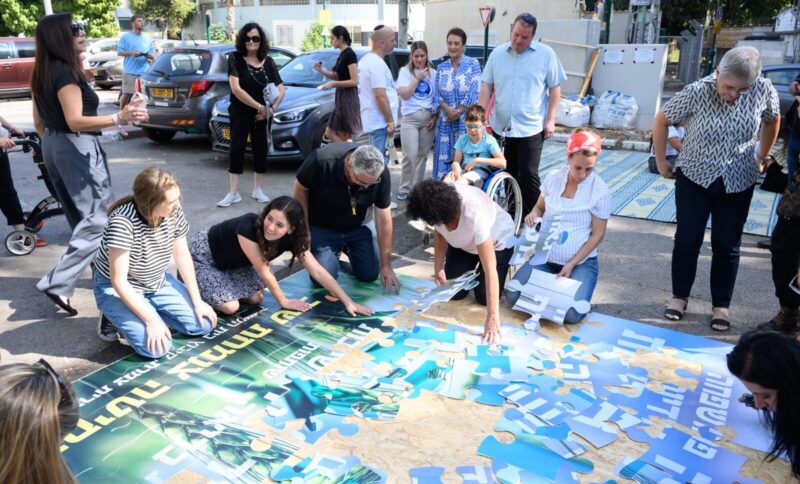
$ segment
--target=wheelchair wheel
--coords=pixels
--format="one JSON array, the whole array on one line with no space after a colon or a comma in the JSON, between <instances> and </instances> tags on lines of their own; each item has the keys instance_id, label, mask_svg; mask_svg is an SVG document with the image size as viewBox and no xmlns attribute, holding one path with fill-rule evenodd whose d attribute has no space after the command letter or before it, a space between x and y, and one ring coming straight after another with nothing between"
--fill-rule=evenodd
<instances>
[{"instance_id":1,"label":"wheelchair wheel","mask_svg":"<svg viewBox=\"0 0 800 484\"><path fill-rule=\"evenodd\" d=\"M492 177L487 183L485 191L489 197L510 214L515 225L515 229L518 230L523 219L521 190L516 180L508 172L499 172Z\"/></svg>"},{"instance_id":2,"label":"wheelchair wheel","mask_svg":"<svg viewBox=\"0 0 800 484\"><path fill-rule=\"evenodd\" d=\"M13 255L22 256L30 254L36 248L36 235L25 230L15 230L8 235L5 240L5 245L8 251Z\"/></svg>"}]
</instances>

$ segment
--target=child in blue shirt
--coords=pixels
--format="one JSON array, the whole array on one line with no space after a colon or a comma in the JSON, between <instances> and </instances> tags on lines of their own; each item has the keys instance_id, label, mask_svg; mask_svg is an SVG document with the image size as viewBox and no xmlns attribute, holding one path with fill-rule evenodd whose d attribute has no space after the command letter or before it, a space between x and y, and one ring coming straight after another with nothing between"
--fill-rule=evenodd
<instances>
[{"instance_id":1,"label":"child in blue shirt","mask_svg":"<svg viewBox=\"0 0 800 484\"><path fill-rule=\"evenodd\" d=\"M476 104L467 109L465 120L467 133L460 136L455 145L454 160L451 165L450 180L458 182L471 184L480 188L492 172L499 169L505 169L506 163L503 153L494 137L484 131L485 111L483 107Z\"/></svg>"}]
</instances>

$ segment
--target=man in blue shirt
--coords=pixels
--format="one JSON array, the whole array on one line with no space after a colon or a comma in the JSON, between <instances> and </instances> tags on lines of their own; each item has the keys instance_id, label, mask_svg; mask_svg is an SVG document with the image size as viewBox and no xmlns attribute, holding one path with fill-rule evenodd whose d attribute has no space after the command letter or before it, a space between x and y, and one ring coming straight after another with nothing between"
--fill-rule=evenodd
<instances>
[{"instance_id":1,"label":"man in blue shirt","mask_svg":"<svg viewBox=\"0 0 800 484\"><path fill-rule=\"evenodd\" d=\"M143 33L144 25L144 20L142 16L134 15L131 19L132 31L122 35L117 47L117 54L124 57L123 70L123 79L121 88L122 96L120 100L120 109L124 109L130 101L135 90L135 82L149 67L155 59L155 50L152 42L148 35Z\"/></svg>"},{"instance_id":2,"label":"man in blue shirt","mask_svg":"<svg viewBox=\"0 0 800 484\"><path fill-rule=\"evenodd\" d=\"M507 170L519 182L522 193L524 215L529 213L537 202L540 192L540 182L538 170L543 141L551 137L555 130L556 114L560 100L560 84L567 78L564 69L554 51L549 47L533 40L537 25L536 17L528 13L524 13L515 18L510 41L495 48L488 59L481 78L482 84L478 103L486 109L493 94L495 99L491 120L491 124L495 133L505 138L504 152L507 163Z\"/></svg>"}]
</instances>

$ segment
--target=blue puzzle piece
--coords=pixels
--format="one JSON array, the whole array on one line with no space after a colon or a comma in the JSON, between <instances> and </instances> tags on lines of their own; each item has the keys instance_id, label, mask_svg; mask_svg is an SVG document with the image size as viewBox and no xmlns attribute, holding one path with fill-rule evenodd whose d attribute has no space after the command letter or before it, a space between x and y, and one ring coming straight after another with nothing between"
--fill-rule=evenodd
<instances>
[{"instance_id":1,"label":"blue puzzle piece","mask_svg":"<svg viewBox=\"0 0 800 484\"><path fill-rule=\"evenodd\" d=\"M501 379L497 379L490 375L480 375L476 384L469 389L468 398L477 402L494 406L503 406L505 402L505 398L499 393L508 386L509 381Z\"/></svg>"},{"instance_id":2,"label":"blue puzzle piece","mask_svg":"<svg viewBox=\"0 0 800 484\"><path fill-rule=\"evenodd\" d=\"M541 420L543 425L557 425L569 418L577 415L597 401L596 397L582 390L572 388L567 395L561 395L546 391L541 391L537 394L535 399L525 405L520 407L520 410L530 414Z\"/></svg>"},{"instance_id":3,"label":"blue puzzle piece","mask_svg":"<svg viewBox=\"0 0 800 484\"><path fill-rule=\"evenodd\" d=\"M438 484L442 483L441 475L444 473L444 469L440 467L420 467L410 469L409 472L412 484Z\"/></svg>"},{"instance_id":4,"label":"blue puzzle piece","mask_svg":"<svg viewBox=\"0 0 800 484\"><path fill-rule=\"evenodd\" d=\"M595 362L591 362L569 356L569 358L563 358L557 367L562 369L565 382L571 382L590 383L595 395L602 398L610 393L606 386L613 386L631 388L640 388L635 383L647 375L647 370L637 367L630 367L619 358L600 359Z\"/></svg>"},{"instance_id":5,"label":"blue puzzle piece","mask_svg":"<svg viewBox=\"0 0 800 484\"><path fill-rule=\"evenodd\" d=\"M637 482L657 483L668 482L675 482L668 473L652 465L640 460L634 460L626 457L615 469L615 472L622 477L633 480Z\"/></svg>"},{"instance_id":6,"label":"blue puzzle piece","mask_svg":"<svg viewBox=\"0 0 800 484\"><path fill-rule=\"evenodd\" d=\"M456 472L462 476L462 484L493 484L494 480L492 476L491 468L487 466L477 466L472 465L468 466L462 466L456 467Z\"/></svg>"},{"instance_id":7,"label":"blue puzzle piece","mask_svg":"<svg viewBox=\"0 0 800 484\"><path fill-rule=\"evenodd\" d=\"M498 348L494 348L487 345L477 345L476 347L467 349L467 359L480 362L475 372L480 374L489 372L492 368L497 368L501 371L507 373L511 371L509 356L503 352L509 348L501 346Z\"/></svg>"},{"instance_id":8,"label":"blue puzzle piece","mask_svg":"<svg viewBox=\"0 0 800 484\"><path fill-rule=\"evenodd\" d=\"M569 418L566 422L572 431L591 443L595 448L600 448L616 440L617 436L615 428L605 422L615 422L624 432L636 425L641 425L645 422L625 411L605 401L600 401L582 411L579 415Z\"/></svg>"},{"instance_id":9,"label":"blue puzzle piece","mask_svg":"<svg viewBox=\"0 0 800 484\"><path fill-rule=\"evenodd\" d=\"M566 459L560 456L549 449L538 440L533 438L529 440L521 437L511 444L500 443L494 436L488 436L480 445L478 453L495 461L500 461L552 482L556 482L562 466L568 466L577 472L586 473L591 472L594 468L592 462L581 457Z\"/></svg>"},{"instance_id":10,"label":"blue puzzle piece","mask_svg":"<svg viewBox=\"0 0 800 484\"><path fill-rule=\"evenodd\" d=\"M323 436L332 429L336 429L344 437L350 437L358 433L359 429L358 425L345 423L342 421L347 417L326 413L319 414L310 417L311 426L304 426L298 430L294 431L293 434L308 444L314 444Z\"/></svg>"},{"instance_id":11,"label":"blue puzzle piece","mask_svg":"<svg viewBox=\"0 0 800 484\"><path fill-rule=\"evenodd\" d=\"M367 466L362 465L359 459L354 456L338 457L320 454L304 459L293 466L284 465L273 472L271 477L276 481L291 481L292 483L313 482L356 483L382 483L386 481L386 474Z\"/></svg>"},{"instance_id":12,"label":"blue puzzle piece","mask_svg":"<svg viewBox=\"0 0 800 484\"><path fill-rule=\"evenodd\" d=\"M448 352L460 352L464 350L467 334L466 329L461 326L451 325L447 325L447 329L439 329L431 326L431 325L418 322L416 326L413 328L412 333L405 341L406 345L420 348L428 346L432 340L440 343L436 346L436 350Z\"/></svg>"},{"instance_id":13,"label":"blue puzzle piece","mask_svg":"<svg viewBox=\"0 0 800 484\"><path fill-rule=\"evenodd\" d=\"M742 484L753 484L762 482L755 479L740 476L739 471L742 465L747 461L747 457L736 454L718 446L714 442L698 437L694 437L671 427L665 427L661 435L654 438L649 436L644 430L637 428L629 429L627 433L630 438L636 441L650 443L648 451L637 459L655 466L670 474L673 479L678 482L709 483L716 482L727 483L738 482Z\"/></svg>"},{"instance_id":14,"label":"blue puzzle piece","mask_svg":"<svg viewBox=\"0 0 800 484\"><path fill-rule=\"evenodd\" d=\"M536 435L558 440L568 439L570 428L565 424L553 426L549 426L544 423L533 415L521 411L515 408L509 408L505 410L504 415L495 425L495 430L500 431L506 431L511 433L518 437L522 435Z\"/></svg>"}]
</instances>

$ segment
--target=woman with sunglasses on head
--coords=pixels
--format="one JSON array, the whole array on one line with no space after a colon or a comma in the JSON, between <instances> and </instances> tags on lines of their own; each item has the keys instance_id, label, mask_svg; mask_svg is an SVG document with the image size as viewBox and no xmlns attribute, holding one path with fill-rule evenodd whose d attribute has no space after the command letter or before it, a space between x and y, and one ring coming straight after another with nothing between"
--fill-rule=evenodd
<instances>
[{"instance_id":1,"label":"woman with sunglasses on head","mask_svg":"<svg viewBox=\"0 0 800 484\"><path fill-rule=\"evenodd\" d=\"M325 131L325 137L331 142L348 141L353 133L362 132L359 95L358 97L358 60L357 56L351 47L352 40L348 31L344 26L338 25L330 31L330 38L331 46L341 51L332 70L325 69L320 60L314 63L313 68L332 81L322 84L319 89L326 90L336 87L335 98L335 107Z\"/></svg>"},{"instance_id":2,"label":"woman with sunglasses on head","mask_svg":"<svg viewBox=\"0 0 800 484\"><path fill-rule=\"evenodd\" d=\"M800 479L800 415L797 410L800 405L800 381L797 376L800 371L800 343L794 337L774 331L750 331L743 334L733 349L727 356L727 365L730 372L752 393L741 400L761 413L761 420L772 434L772 444L765 459L770 462L782 457L789 461L794 479Z\"/></svg>"},{"instance_id":3,"label":"woman with sunglasses on head","mask_svg":"<svg viewBox=\"0 0 800 484\"><path fill-rule=\"evenodd\" d=\"M133 187L133 194L119 199L110 207L108 221L96 259L93 280L95 300L102 314L99 335L105 341L111 342L117 339L116 327L137 354L146 358L159 358L170 350L172 343L171 329L188 336L201 336L210 332L216 324L217 318L212 308L202 300L198 289L193 262L189 251L186 237L189 227L181 208L180 185L173 175L158 168L148 168L137 175ZM183 283L166 271L173 257Z\"/></svg>"},{"instance_id":4,"label":"woman with sunglasses on head","mask_svg":"<svg viewBox=\"0 0 800 484\"><path fill-rule=\"evenodd\" d=\"M737 47L726 52L714 73L687 86L670 99L655 117L653 128L653 148L658 170L663 177L675 179L676 228L671 262L672 296L663 313L666 319L677 321L683 319L697 271L698 259L710 217L712 254L710 270L710 289L712 302L710 326L713 331L727 331L731 326L729 310L739 265L741 240L758 176L758 162L767 159L777 137L780 124L779 96L769 80L761 76L761 62L758 50L752 47ZM686 134L673 169L666 159L668 126L686 120ZM760 151L754 155L757 140Z\"/></svg>"},{"instance_id":5,"label":"woman with sunglasses on head","mask_svg":"<svg viewBox=\"0 0 800 484\"><path fill-rule=\"evenodd\" d=\"M4 445L0 446L0 482L7 484L36 484L40 483L71 484L77 482L69 468L60 450L62 439L74 429L80 417L78 400L70 383L62 378L44 359L35 364L11 364L0 366L0 432Z\"/></svg>"},{"instance_id":6,"label":"woman with sunglasses on head","mask_svg":"<svg viewBox=\"0 0 800 484\"><path fill-rule=\"evenodd\" d=\"M133 121L145 120L148 112L137 102L133 102L120 111L109 116L97 116L99 99L87 82L82 71L79 56L86 48L84 23L74 23L70 13L46 15L38 23L35 36L36 46L35 62L31 78L34 124L41 138L44 161L57 196L73 232L66 252L51 271L37 283L36 287L52 300L56 305L71 315L78 314L69 301L79 277L92 260L99 245L106 219L106 211L113 199L106 155L99 142L100 130Z\"/></svg>"},{"instance_id":7,"label":"woman with sunglasses on head","mask_svg":"<svg viewBox=\"0 0 800 484\"><path fill-rule=\"evenodd\" d=\"M599 268L596 250L604 238L611 209L611 195L607 186L594 169L601 150L601 138L596 132L579 127L568 139L567 146L568 164L549 173L541 188L541 194L536 204L524 221L527 227L535 226L545 218L561 217L561 228L570 234L564 242L554 244L550 250L546 264L532 265L524 264L513 278L524 285L529 279L533 269L576 280L581 283L574 300L590 302L597 282ZM586 316L571 307L564 317L564 323L578 323ZM507 290L508 298L514 304L518 298L519 292Z\"/></svg>"},{"instance_id":8,"label":"woman with sunglasses on head","mask_svg":"<svg viewBox=\"0 0 800 484\"><path fill-rule=\"evenodd\" d=\"M202 298L218 312L230 315L238 311L241 303L255 305L261 302L265 286L282 308L297 311L307 311L311 306L304 301L286 299L270 267L270 262L287 251L291 253L290 268L296 259L305 267L312 278L317 281L342 303L351 316L358 314L371 315L372 311L368 308L354 303L333 278L319 263L310 251L310 236L303 209L298 201L288 196L280 196L268 203L260 214L250 213L222 222L192 236L188 242L196 268L198 282Z\"/></svg>"},{"instance_id":9,"label":"woman with sunglasses on head","mask_svg":"<svg viewBox=\"0 0 800 484\"><path fill-rule=\"evenodd\" d=\"M277 110L285 95L285 89L274 60L268 56L269 42L261 26L254 22L249 22L240 29L236 38L236 51L228 55L228 77L231 89L229 112L230 116L229 191L216 205L220 207L227 207L242 200L238 190L238 180L242 173L247 143L249 138L252 150L254 167L254 186L251 197L261 203L269 202L269 198L263 191L261 184L261 176L266 172L268 146L267 137L271 117ZM278 91L278 97L267 107L264 90L274 83Z\"/></svg>"}]
</instances>

